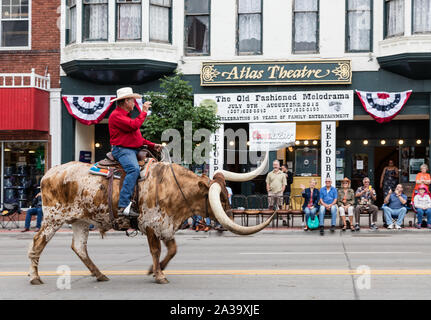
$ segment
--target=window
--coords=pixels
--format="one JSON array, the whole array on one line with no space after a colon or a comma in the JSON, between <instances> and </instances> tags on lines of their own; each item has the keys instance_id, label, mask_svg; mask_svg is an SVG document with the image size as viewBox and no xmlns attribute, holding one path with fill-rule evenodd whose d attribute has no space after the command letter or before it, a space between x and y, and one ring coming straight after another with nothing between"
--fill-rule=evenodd
<instances>
[{"instance_id":1,"label":"window","mask_svg":"<svg viewBox=\"0 0 431 320\"><path fill-rule=\"evenodd\" d=\"M67 3L67 10L66 21L67 25L66 30L66 42L67 44L76 42L76 23L77 14L76 16L77 11L76 6L76 0L67 0L66 5Z\"/></svg>"},{"instance_id":2,"label":"window","mask_svg":"<svg viewBox=\"0 0 431 320\"><path fill-rule=\"evenodd\" d=\"M385 0L386 26L386 37L400 36L404 34L404 0Z\"/></svg>"},{"instance_id":3,"label":"window","mask_svg":"<svg viewBox=\"0 0 431 320\"><path fill-rule=\"evenodd\" d=\"M185 55L209 55L210 51L209 44L209 37L210 11L210 0L185 0Z\"/></svg>"},{"instance_id":4,"label":"window","mask_svg":"<svg viewBox=\"0 0 431 320\"><path fill-rule=\"evenodd\" d=\"M347 25L348 29L347 36L347 48L346 48L348 52L361 51L371 51L371 21L372 13L371 4L372 0L347 0Z\"/></svg>"},{"instance_id":5,"label":"window","mask_svg":"<svg viewBox=\"0 0 431 320\"><path fill-rule=\"evenodd\" d=\"M318 24L319 4L318 0L294 0L294 7L293 50L294 53L318 53Z\"/></svg>"},{"instance_id":6,"label":"window","mask_svg":"<svg viewBox=\"0 0 431 320\"><path fill-rule=\"evenodd\" d=\"M141 15L142 9L141 4L141 0L117 0L117 40L141 40Z\"/></svg>"},{"instance_id":7,"label":"window","mask_svg":"<svg viewBox=\"0 0 431 320\"><path fill-rule=\"evenodd\" d=\"M262 0L238 0L238 37L237 44L238 54L262 54Z\"/></svg>"},{"instance_id":8,"label":"window","mask_svg":"<svg viewBox=\"0 0 431 320\"><path fill-rule=\"evenodd\" d=\"M150 0L150 41L171 42L171 7L172 3L171 0Z\"/></svg>"},{"instance_id":9,"label":"window","mask_svg":"<svg viewBox=\"0 0 431 320\"><path fill-rule=\"evenodd\" d=\"M0 26L1 42L1 47L25 47L29 46L29 39L30 35L29 30L29 0L3 0L1 2L1 22Z\"/></svg>"},{"instance_id":10,"label":"window","mask_svg":"<svg viewBox=\"0 0 431 320\"><path fill-rule=\"evenodd\" d=\"M83 41L104 40L108 40L108 0L83 0Z\"/></svg>"},{"instance_id":11,"label":"window","mask_svg":"<svg viewBox=\"0 0 431 320\"><path fill-rule=\"evenodd\" d=\"M40 141L19 141L15 142L3 142L3 163L4 167L3 184L3 203L17 203L22 208L27 208L31 206L31 201L38 192L37 186L40 185L40 181L46 170L47 143Z\"/></svg>"},{"instance_id":12,"label":"window","mask_svg":"<svg viewBox=\"0 0 431 320\"><path fill-rule=\"evenodd\" d=\"M424 33L431 32L431 0L413 0L413 33Z\"/></svg>"}]
</instances>

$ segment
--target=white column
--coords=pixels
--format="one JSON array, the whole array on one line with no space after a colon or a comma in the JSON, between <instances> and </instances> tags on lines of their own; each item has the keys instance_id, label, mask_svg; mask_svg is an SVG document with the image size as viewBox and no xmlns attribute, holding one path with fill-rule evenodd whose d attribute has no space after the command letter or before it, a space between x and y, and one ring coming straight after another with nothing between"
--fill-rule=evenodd
<instances>
[{"instance_id":1,"label":"white column","mask_svg":"<svg viewBox=\"0 0 431 320\"><path fill-rule=\"evenodd\" d=\"M108 1L108 42L113 44L116 40L116 2L115 0L113 1Z\"/></svg>"},{"instance_id":2,"label":"white column","mask_svg":"<svg viewBox=\"0 0 431 320\"><path fill-rule=\"evenodd\" d=\"M83 35L82 37L83 27L83 9L82 0L77 0L76 3L76 13L77 17L76 24L77 22L76 29L76 43L82 43Z\"/></svg>"},{"instance_id":3,"label":"white column","mask_svg":"<svg viewBox=\"0 0 431 320\"><path fill-rule=\"evenodd\" d=\"M150 30L149 23L149 16L150 16L149 12L149 8L150 4L149 5L149 0L142 0L142 42L147 43L149 43L149 34Z\"/></svg>"},{"instance_id":4,"label":"white column","mask_svg":"<svg viewBox=\"0 0 431 320\"><path fill-rule=\"evenodd\" d=\"M95 126L93 125L89 126L81 124L79 121L76 121L75 132L75 160L79 162L80 151L91 151L91 160L93 164L95 161L95 149L94 145L95 141Z\"/></svg>"},{"instance_id":5,"label":"white column","mask_svg":"<svg viewBox=\"0 0 431 320\"><path fill-rule=\"evenodd\" d=\"M335 177L336 169L336 123L334 120L329 122L321 122L321 182L323 187L326 178L331 178L333 186L335 186L336 180L336 175Z\"/></svg>"},{"instance_id":6,"label":"white column","mask_svg":"<svg viewBox=\"0 0 431 320\"><path fill-rule=\"evenodd\" d=\"M61 125L62 118L61 117L61 88L50 89L50 121L49 120L50 126L49 132L51 136L51 167L61 164Z\"/></svg>"}]
</instances>

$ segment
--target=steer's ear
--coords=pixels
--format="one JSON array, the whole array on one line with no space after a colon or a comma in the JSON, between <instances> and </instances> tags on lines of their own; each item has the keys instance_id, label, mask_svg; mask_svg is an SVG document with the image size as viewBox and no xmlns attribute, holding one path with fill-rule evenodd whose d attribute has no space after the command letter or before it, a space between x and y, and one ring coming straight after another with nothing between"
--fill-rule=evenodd
<instances>
[{"instance_id":1,"label":"steer's ear","mask_svg":"<svg viewBox=\"0 0 431 320\"><path fill-rule=\"evenodd\" d=\"M200 189L203 193L208 193L209 189L209 184L202 181L200 181L199 180L198 185Z\"/></svg>"}]
</instances>

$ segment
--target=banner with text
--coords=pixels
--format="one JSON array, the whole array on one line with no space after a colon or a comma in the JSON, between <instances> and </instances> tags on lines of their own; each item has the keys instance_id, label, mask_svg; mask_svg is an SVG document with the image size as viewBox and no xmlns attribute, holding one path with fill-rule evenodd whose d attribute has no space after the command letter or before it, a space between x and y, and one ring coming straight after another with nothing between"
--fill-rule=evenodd
<instances>
[{"instance_id":1,"label":"banner with text","mask_svg":"<svg viewBox=\"0 0 431 320\"><path fill-rule=\"evenodd\" d=\"M239 93L217 94L194 94L194 100L195 106L209 106L214 108L221 119L221 123L262 122L297 121L324 121L353 120L353 100L354 94L352 90L344 90L342 91L319 91L283 92Z\"/></svg>"},{"instance_id":2,"label":"banner with text","mask_svg":"<svg viewBox=\"0 0 431 320\"><path fill-rule=\"evenodd\" d=\"M336 178L335 171L336 173L336 122L330 121L332 122L322 122L321 127L321 168L322 186L326 185L325 184L325 179L329 177L332 181L334 187L335 186Z\"/></svg>"},{"instance_id":3,"label":"banner with text","mask_svg":"<svg viewBox=\"0 0 431 320\"><path fill-rule=\"evenodd\" d=\"M292 145L295 143L296 133L296 123L251 123L249 126L249 131L250 151L275 151Z\"/></svg>"}]
</instances>

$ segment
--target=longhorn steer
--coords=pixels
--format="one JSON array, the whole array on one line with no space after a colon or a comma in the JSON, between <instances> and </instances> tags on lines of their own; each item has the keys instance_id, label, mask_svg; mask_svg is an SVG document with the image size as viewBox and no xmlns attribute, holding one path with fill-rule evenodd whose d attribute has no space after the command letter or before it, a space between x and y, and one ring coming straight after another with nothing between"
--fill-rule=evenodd
<instances>
[{"instance_id":1,"label":"longhorn steer","mask_svg":"<svg viewBox=\"0 0 431 320\"><path fill-rule=\"evenodd\" d=\"M154 273L155 278L157 283L164 283L168 282L162 271L176 253L176 245L174 235L184 221L196 212L201 213L208 209L209 216L216 219L227 229L238 234L250 234L260 231L270 223L272 217L265 222L253 227L245 227L237 225L228 218L225 211L229 209L224 176L232 173L222 171L214 175L215 179L210 182L207 177L201 177L186 169L176 164L160 162L152 165L148 177L143 181L139 182L139 208L140 214L138 221L139 230L147 236L153 262L148 274ZM92 276L96 277L98 281L105 281L109 280L90 259L87 252L87 242L90 224L96 225L102 234L112 228L108 206L108 180L102 177L89 174L90 165L79 162L71 162L50 169L41 180L41 186L44 220L40 230L35 235L30 247L28 255L31 261L30 274L30 284L42 284L38 271L39 258L43 250L58 229L65 223L71 224L73 232L72 249L89 269ZM245 179L249 180L260 173L265 169L267 161L267 155L261 166L253 172L246 174L234 174L230 178L239 181ZM114 180L113 191L113 207L116 208L118 204L120 184L119 180ZM160 262L161 240L165 243L167 250L167 256ZM183 192L187 202L181 194L180 187ZM176 182L172 170L175 172Z\"/></svg>"}]
</instances>

